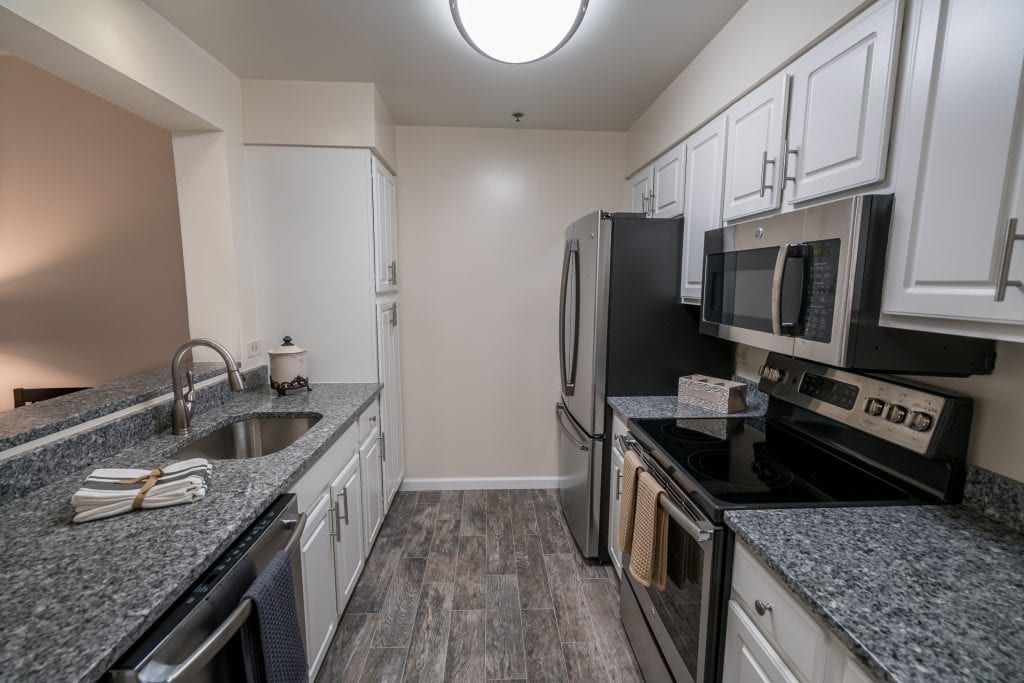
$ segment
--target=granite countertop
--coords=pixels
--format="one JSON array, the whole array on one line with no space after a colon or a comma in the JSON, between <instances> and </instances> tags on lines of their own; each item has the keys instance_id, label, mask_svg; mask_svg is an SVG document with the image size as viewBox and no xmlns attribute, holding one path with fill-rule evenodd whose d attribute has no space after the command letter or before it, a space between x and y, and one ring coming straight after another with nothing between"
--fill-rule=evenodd
<instances>
[{"instance_id":1,"label":"granite countertop","mask_svg":"<svg viewBox=\"0 0 1024 683\"><path fill-rule=\"evenodd\" d=\"M1024 535L967 507L957 506L920 506L732 511L726 513L726 523L876 677L890 681L1018 681L1022 675L1024 644Z\"/></svg>"},{"instance_id":2,"label":"granite countertop","mask_svg":"<svg viewBox=\"0 0 1024 683\"><path fill-rule=\"evenodd\" d=\"M313 390L279 398L269 388L233 394L230 401L193 419L194 440L239 417L320 414L323 418L292 445L277 453L257 459L215 461L207 497L197 503L138 512L79 525L71 523L70 497L91 468L59 479L0 508L0 572L4 586L0 600L0 679L87 681L98 679L278 495L286 491L381 391L377 384L315 384ZM157 436L128 447L101 465L146 468L167 464L186 437Z\"/></svg>"},{"instance_id":3,"label":"granite countertop","mask_svg":"<svg viewBox=\"0 0 1024 683\"><path fill-rule=\"evenodd\" d=\"M122 380L51 399L0 414L0 452L8 449L171 392L171 375L168 366ZM183 373L191 369L197 383L226 373L225 364L219 361L182 364Z\"/></svg>"}]
</instances>

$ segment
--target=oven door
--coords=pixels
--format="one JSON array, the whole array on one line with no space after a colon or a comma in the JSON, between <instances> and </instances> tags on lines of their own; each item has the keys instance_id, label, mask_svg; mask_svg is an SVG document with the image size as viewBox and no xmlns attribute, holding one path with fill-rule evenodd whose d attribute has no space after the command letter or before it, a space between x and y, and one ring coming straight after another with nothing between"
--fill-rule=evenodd
<instances>
[{"instance_id":1,"label":"oven door","mask_svg":"<svg viewBox=\"0 0 1024 683\"><path fill-rule=\"evenodd\" d=\"M637 659L647 681L701 682L715 678L719 599L715 596L720 584L716 573L721 571L724 530L714 526L682 500L670 496L666 506L669 511L667 583L665 590L643 586L627 571L623 572L620 607L623 623ZM623 568L628 566L630 556L623 554Z\"/></svg>"}]
</instances>

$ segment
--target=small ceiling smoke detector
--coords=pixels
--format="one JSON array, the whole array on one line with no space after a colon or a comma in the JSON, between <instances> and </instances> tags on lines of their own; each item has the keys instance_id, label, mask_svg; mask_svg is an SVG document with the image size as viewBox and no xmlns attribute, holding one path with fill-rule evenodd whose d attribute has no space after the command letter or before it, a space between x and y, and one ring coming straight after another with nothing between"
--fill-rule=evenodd
<instances>
[{"instance_id":1,"label":"small ceiling smoke detector","mask_svg":"<svg viewBox=\"0 0 1024 683\"><path fill-rule=\"evenodd\" d=\"M564 46L577 30L587 9L589 0L449 0L451 12L458 30L471 46L486 57L509 64L525 64L545 58Z\"/></svg>"},{"instance_id":2,"label":"small ceiling smoke detector","mask_svg":"<svg viewBox=\"0 0 1024 683\"><path fill-rule=\"evenodd\" d=\"M521 122L522 118L524 117L524 113L520 112L516 112L512 114L513 117L515 122L517 123Z\"/></svg>"}]
</instances>

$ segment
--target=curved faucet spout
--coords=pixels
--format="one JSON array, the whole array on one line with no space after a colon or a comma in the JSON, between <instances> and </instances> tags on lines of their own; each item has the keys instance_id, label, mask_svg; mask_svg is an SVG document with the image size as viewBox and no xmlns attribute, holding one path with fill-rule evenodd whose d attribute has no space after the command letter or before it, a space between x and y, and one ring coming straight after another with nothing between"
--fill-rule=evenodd
<instances>
[{"instance_id":1,"label":"curved faucet spout","mask_svg":"<svg viewBox=\"0 0 1024 683\"><path fill-rule=\"evenodd\" d=\"M204 346L212 349L218 353L224 361L228 372L228 380L229 388L233 391L242 391L244 387L244 381L231 354L224 346L214 340L203 338L196 338L185 342L177 351L172 359L171 369L174 398L172 409L172 430L175 435L185 435L189 433L192 405L194 400L193 389L191 382L191 372L189 379L189 393L185 395L181 373L181 362L186 352L197 346Z\"/></svg>"}]
</instances>

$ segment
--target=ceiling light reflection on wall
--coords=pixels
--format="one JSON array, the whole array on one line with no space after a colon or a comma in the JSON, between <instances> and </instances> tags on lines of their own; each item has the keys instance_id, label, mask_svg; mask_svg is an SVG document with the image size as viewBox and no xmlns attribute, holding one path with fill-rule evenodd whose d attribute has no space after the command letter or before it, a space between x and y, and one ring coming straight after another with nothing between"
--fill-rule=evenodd
<instances>
[{"instance_id":1,"label":"ceiling light reflection on wall","mask_svg":"<svg viewBox=\"0 0 1024 683\"><path fill-rule=\"evenodd\" d=\"M497 61L512 64L522 64L536 61L548 56L562 47L576 31L586 11L589 0L449 0L452 14L459 31L470 45L480 53Z\"/></svg>"}]
</instances>

